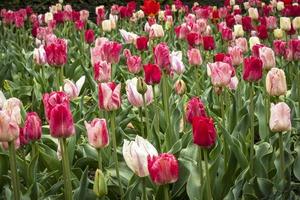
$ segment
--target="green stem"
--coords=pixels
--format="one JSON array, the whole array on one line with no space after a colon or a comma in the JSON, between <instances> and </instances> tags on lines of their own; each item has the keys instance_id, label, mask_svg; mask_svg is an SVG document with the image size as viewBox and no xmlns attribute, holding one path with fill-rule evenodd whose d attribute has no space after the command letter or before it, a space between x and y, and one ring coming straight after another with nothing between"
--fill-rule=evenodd
<instances>
[{"instance_id":1,"label":"green stem","mask_svg":"<svg viewBox=\"0 0 300 200\"><path fill-rule=\"evenodd\" d=\"M150 128L149 119L147 107L145 99L145 94L141 96L143 96L143 102L145 113L146 129L147 127L146 133L146 137L144 138L146 138L150 137ZM152 139L152 134L151 136Z\"/></svg>"},{"instance_id":2,"label":"green stem","mask_svg":"<svg viewBox=\"0 0 300 200\"><path fill-rule=\"evenodd\" d=\"M164 200L169 200L170 199L169 196L169 185L167 184L163 186L164 194Z\"/></svg>"},{"instance_id":3,"label":"green stem","mask_svg":"<svg viewBox=\"0 0 300 200\"><path fill-rule=\"evenodd\" d=\"M99 148L97 149L98 153L98 167L102 172L102 159L101 152L101 148Z\"/></svg>"},{"instance_id":4,"label":"green stem","mask_svg":"<svg viewBox=\"0 0 300 200\"><path fill-rule=\"evenodd\" d=\"M14 141L10 141L12 142L9 142L9 158L11 173L11 184L12 184L14 200L20 200L20 191L19 178L17 170L16 157L15 146Z\"/></svg>"},{"instance_id":5,"label":"green stem","mask_svg":"<svg viewBox=\"0 0 300 200\"><path fill-rule=\"evenodd\" d=\"M139 107L139 113L141 124L140 122L141 128L141 136L145 138L144 127L143 118L142 109L143 108Z\"/></svg>"},{"instance_id":6,"label":"green stem","mask_svg":"<svg viewBox=\"0 0 300 200\"><path fill-rule=\"evenodd\" d=\"M253 83L250 83L250 103L249 107L250 121L250 136L251 140L250 153L250 172L252 176L253 174L253 167L254 151L254 104L253 100L254 96L254 92Z\"/></svg>"},{"instance_id":7,"label":"green stem","mask_svg":"<svg viewBox=\"0 0 300 200\"><path fill-rule=\"evenodd\" d=\"M68 154L67 147L67 143L66 138L59 138L59 142L60 142L63 166L64 182L64 191L65 199L68 200L72 200L72 188L71 177L70 170L71 172L70 166Z\"/></svg>"},{"instance_id":8,"label":"green stem","mask_svg":"<svg viewBox=\"0 0 300 200\"><path fill-rule=\"evenodd\" d=\"M159 121L160 115L160 110L158 106L159 104L158 105L158 100L156 98L155 89L155 85L152 85L153 92L153 96L154 102L152 104L154 108L153 109L155 112L157 116L157 123L154 124L155 128L156 129L153 131L157 131L155 136L157 141L157 145L159 152L161 149L160 140L158 135L160 134L160 125Z\"/></svg>"},{"instance_id":9,"label":"green stem","mask_svg":"<svg viewBox=\"0 0 300 200\"><path fill-rule=\"evenodd\" d=\"M211 200L212 198L211 190L210 181L210 177L208 165L208 150L205 150L204 153L205 164L206 176L207 192L207 200Z\"/></svg>"},{"instance_id":10,"label":"green stem","mask_svg":"<svg viewBox=\"0 0 300 200\"><path fill-rule=\"evenodd\" d=\"M165 114L165 118L167 121L167 127L165 137L166 144L165 145L166 149L169 150L171 146L171 142L172 136L171 131L172 125L171 127L171 122L169 110L169 97L167 91L167 77L165 73L163 73L162 87L163 91L163 103Z\"/></svg>"},{"instance_id":11,"label":"green stem","mask_svg":"<svg viewBox=\"0 0 300 200\"><path fill-rule=\"evenodd\" d=\"M32 149L31 154L31 159L32 159L37 155L39 150L38 145L39 144L35 141L34 140L31 146Z\"/></svg>"},{"instance_id":12,"label":"green stem","mask_svg":"<svg viewBox=\"0 0 300 200\"><path fill-rule=\"evenodd\" d=\"M224 104L227 104L227 102L225 102L224 101L224 97L226 90L222 91L222 92L219 97L220 97L220 105L221 109L222 125L225 130L226 128L226 120ZM224 147L224 163L225 169L227 169L228 159L228 146L224 136L223 135ZM223 87L222 90L224 89ZM226 101L226 98L225 100Z\"/></svg>"},{"instance_id":13,"label":"green stem","mask_svg":"<svg viewBox=\"0 0 300 200\"><path fill-rule=\"evenodd\" d=\"M203 175L202 160L202 150L200 146L198 148L198 165L200 173L200 186L204 183L203 179Z\"/></svg>"},{"instance_id":14,"label":"green stem","mask_svg":"<svg viewBox=\"0 0 300 200\"><path fill-rule=\"evenodd\" d=\"M142 177L143 191L142 198L143 200L147 200L146 186L146 177Z\"/></svg>"},{"instance_id":15,"label":"green stem","mask_svg":"<svg viewBox=\"0 0 300 200\"><path fill-rule=\"evenodd\" d=\"M284 170L285 166L284 168L284 155L283 140L282 133L279 133L279 142L280 158L280 169L281 179L283 180L285 179Z\"/></svg>"},{"instance_id":16,"label":"green stem","mask_svg":"<svg viewBox=\"0 0 300 200\"><path fill-rule=\"evenodd\" d=\"M113 153L114 157L116 170L117 179L118 179L119 186L121 198L122 200L124 195L122 185L120 177L119 169L119 165L118 161L117 152L116 135L115 128L116 128L115 123L115 118L116 114L115 111L112 111L111 116L111 128L113 144L114 154Z\"/></svg>"}]
</instances>

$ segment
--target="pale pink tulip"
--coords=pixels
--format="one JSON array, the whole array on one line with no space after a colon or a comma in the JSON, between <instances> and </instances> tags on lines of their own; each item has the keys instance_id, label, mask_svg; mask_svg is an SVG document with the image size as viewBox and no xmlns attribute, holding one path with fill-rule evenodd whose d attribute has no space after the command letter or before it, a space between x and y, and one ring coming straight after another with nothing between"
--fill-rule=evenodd
<instances>
[{"instance_id":1,"label":"pale pink tulip","mask_svg":"<svg viewBox=\"0 0 300 200\"><path fill-rule=\"evenodd\" d=\"M291 124L290 113L291 111L289 107L286 103L282 102L281 102L274 105L272 102L270 110L271 113L270 115L269 126L271 131L274 132L280 132L289 131L291 128Z\"/></svg>"},{"instance_id":2,"label":"pale pink tulip","mask_svg":"<svg viewBox=\"0 0 300 200\"><path fill-rule=\"evenodd\" d=\"M212 84L217 87L222 87L226 86L230 83L233 72L233 67L228 64L229 63L219 62L213 62L215 63L211 63L207 64L207 67L208 75L210 75Z\"/></svg>"},{"instance_id":3,"label":"pale pink tulip","mask_svg":"<svg viewBox=\"0 0 300 200\"><path fill-rule=\"evenodd\" d=\"M109 142L109 137L107 125L106 121L107 120L103 119L96 118L92 120L91 123L85 122L85 126L87 130L87 132L89 144L95 148L102 148L108 146Z\"/></svg>"},{"instance_id":4,"label":"pale pink tulip","mask_svg":"<svg viewBox=\"0 0 300 200\"><path fill-rule=\"evenodd\" d=\"M272 68L267 74L266 79L266 90L270 96L278 96L285 95L287 91L287 87L285 74L283 70L281 69L276 68Z\"/></svg>"},{"instance_id":5,"label":"pale pink tulip","mask_svg":"<svg viewBox=\"0 0 300 200\"><path fill-rule=\"evenodd\" d=\"M276 66L276 63L274 51L271 48L267 47L261 47L259 50L259 56L263 63L263 68L266 69L270 69Z\"/></svg>"},{"instance_id":6,"label":"pale pink tulip","mask_svg":"<svg viewBox=\"0 0 300 200\"><path fill-rule=\"evenodd\" d=\"M132 79L126 81L126 91L128 99L128 100L132 105L136 107L140 107L144 105L143 98L142 94L139 93L137 89L137 86L138 80L136 77ZM147 86L147 90L145 94L145 101L146 105L149 105L153 100L153 94L152 87L148 85Z\"/></svg>"}]
</instances>

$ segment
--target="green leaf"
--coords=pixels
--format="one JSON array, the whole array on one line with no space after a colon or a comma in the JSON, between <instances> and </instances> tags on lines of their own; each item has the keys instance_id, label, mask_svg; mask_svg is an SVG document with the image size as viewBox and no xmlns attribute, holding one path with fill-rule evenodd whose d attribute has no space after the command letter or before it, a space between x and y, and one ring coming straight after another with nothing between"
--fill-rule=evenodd
<instances>
[{"instance_id":1,"label":"green leaf","mask_svg":"<svg viewBox=\"0 0 300 200\"><path fill-rule=\"evenodd\" d=\"M79 188L76 189L74 193L73 199L80 200L85 198L87 192L89 180L88 182L88 168L87 166L83 173L81 177L80 184Z\"/></svg>"}]
</instances>

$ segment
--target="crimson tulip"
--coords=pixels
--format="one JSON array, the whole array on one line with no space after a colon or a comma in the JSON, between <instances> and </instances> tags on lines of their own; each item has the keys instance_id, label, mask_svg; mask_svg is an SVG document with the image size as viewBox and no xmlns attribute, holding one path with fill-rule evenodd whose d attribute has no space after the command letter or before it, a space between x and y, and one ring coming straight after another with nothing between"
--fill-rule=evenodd
<instances>
[{"instance_id":1,"label":"crimson tulip","mask_svg":"<svg viewBox=\"0 0 300 200\"><path fill-rule=\"evenodd\" d=\"M144 65L145 82L149 85L152 85L160 83L161 78L162 74L161 70L157 65L153 64L152 64L148 63L150 64Z\"/></svg>"},{"instance_id":2,"label":"crimson tulip","mask_svg":"<svg viewBox=\"0 0 300 200\"><path fill-rule=\"evenodd\" d=\"M250 82L254 82L260 80L262 77L262 69L263 63L261 59L253 56L251 56L249 57L244 59L243 77L244 80Z\"/></svg>"},{"instance_id":3,"label":"crimson tulip","mask_svg":"<svg viewBox=\"0 0 300 200\"><path fill-rule=\"evenodd\" d=\"M215 144L216 138L217 137L216 132L213 121L213 119L208 117L202 116L195 116L193 119L192 125L193 129L193 139L194 143L202 147L203 148L209 148Z\"/></svg>"},{"instance_id":4,"label":"crimson tulip","mask_svg":"<svg viewBox=\"0 0 300 200\"><path fill-rule=\"evenodd\" d=\"M41 120L36 112L29 112L31 113L27 113L24 125L23 131L25 139L31 141L38 140L41 138L42 130L42 124Z\"/></svg>"}]
</instances>

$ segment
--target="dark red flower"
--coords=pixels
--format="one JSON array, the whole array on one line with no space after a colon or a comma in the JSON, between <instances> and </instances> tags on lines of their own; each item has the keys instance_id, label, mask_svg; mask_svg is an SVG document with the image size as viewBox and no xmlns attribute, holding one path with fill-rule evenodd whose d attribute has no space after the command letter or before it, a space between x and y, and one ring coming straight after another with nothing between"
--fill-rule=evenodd
<instances>
[{"instance_id":1,"label":"dark red flower","mask_svg":"<svg viewBox=\"0 0 300 200\"><path fill-rule=\"evenodd\" d=\"M199 33L191 32L187 34L186 38L189 45L193 47L196 45L199 45L200 43L200 37Z\"/></svg>"},{"instance_id":2,"label":"dark red flower","mask_svg":"<svg viewBox=\"0 0 300 200\"><path fill-rule=\"evenodd\" d=\"M204 105L200 98L196 97L192 97L187 103L186 105L185 112L185 116L187 121L192 124L194 116L206 116L206 113Z\"/></svg>"},{"instance_id":3,"label":"dark red flower","mask_svg":"<svg viewBox=\"0 0 300 200\"><path fill-rule=\"evenodd\" d=\"M265 25L261 25L257 27L257 28L258 37L261 39L267 39L268 37L268 31L266 26Z\"/></svg>"},{"instance_id":4,"label":"dark red flower","mask_svg":"<svg viewBox=\"0 0 300 200\"><path fill-rule=\"evenodd\" d=\"M150 64L150 63L146 65L144 65L144 69L145 81L148 85L151 85L160 83L161 78L162 74L161 69L159 68L160 67L154 64Z\"/></svg>"},{"instance_id":5,"label":"dark red flower","mask_svg":"<svg viewBox=\"0 0 300 200\"><path fill-rule=\"evenodd\" d=\"M85 42L89 44L93 43L95 39L94 32L92 29L89 29L85 31Z\"/></svg>"},{"instance_id":6,"label":"dark red flower","mask_svg":"<svg viewBox=\"0 0 300 200\"><path fill-rule=\"evenodd\" d=\"M244 80L250 82L254 82L260 80L262 77L262 68L263 64L261 59L253 56L251 56L249 57L244 59L243 77Z\"/></svg>"},{"instance_id":7,"label":"dark red flower","mask_svg":"<svg viewBox=\"0 0 300 200\"><path fill-rule=\"evenodd\" d=\"M141 8L144 12L146 15L150 16L154 16L158 13L160 9L160 5L159 2L154 1L156 0L144 0L144 4L141 7Z\"/></svg>"},{"instance_id":8,"label":"dark red flower","mask_svg":"<svg viewBox=\"0 0 300 200\"><path fill-rule=\"evenodd\" d=\"M137 38L136 41L136 48L141 51L149 49L148 48L148 38L145 36L141 36Z\"/></svg>"},{"instance_id":9,"label":"dark red flower","mask_svg":"<svg viewBox=\"0 0 300 200\"><path fill-rule=\"evenodd\" d=\"M215 49L215 44L214 37L212 36L203 36L203 44L204 50L211 50Z\"/></svg>"},{"instance_id":10,"label":"dark red flower","mask_svg":"<svg viewBox=\"0 0 300 200\"><path fill-rule=\"evenodd\" d=\"M243 18L242 16L242 22L243 30L249 32L253 29L252 23L252 19L248 16L244 16Z\"/></svg>"},{"instance_id":11,"label":"dark red flower","mask_svg":"<svg viewBox=\"0 0 300 200\"><path fill-rule=\"evenodd\" d=\"M201 146L203 148L208 148L212 147L215 143L217 135L216 136L216 131L214 126L213 119L208 117L202 116L195 116L193 119L192 125L193 131L193 138L194 144Z\"/></svg>"}]
</instances>

